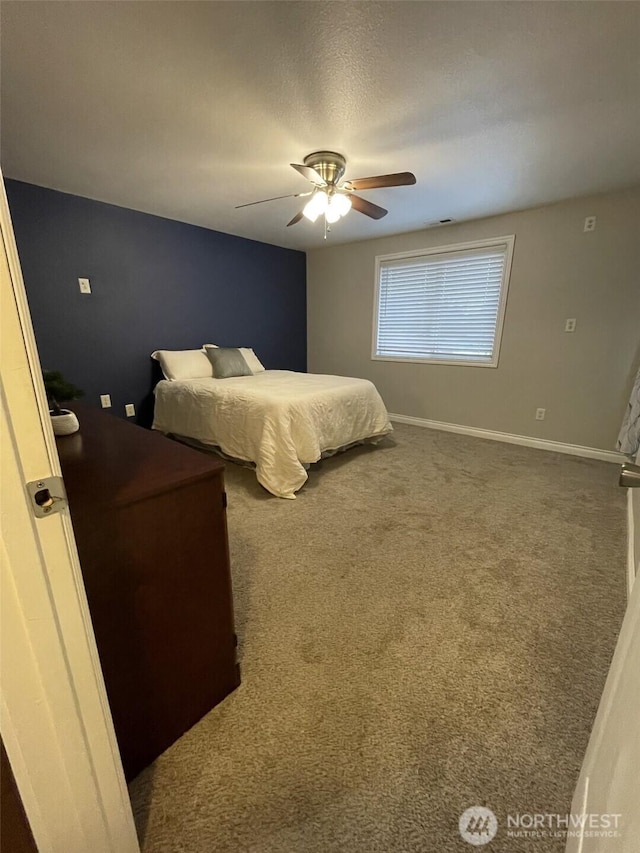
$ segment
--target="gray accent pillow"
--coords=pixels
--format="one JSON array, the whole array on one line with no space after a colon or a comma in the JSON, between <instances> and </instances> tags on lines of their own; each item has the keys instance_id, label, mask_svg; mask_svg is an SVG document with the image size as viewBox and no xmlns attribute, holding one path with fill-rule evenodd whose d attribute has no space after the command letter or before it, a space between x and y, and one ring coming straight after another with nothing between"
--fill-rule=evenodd
<instances>
[{"instance_id":1,"label":"gray accent pillow","mask_svg":"<svg viewBox=\"0 0 640 853\"><path fill-rule=\"evenodd\" d=\"M237 376L252 375L252 372L242 354L238 348L219 347L217 348L209 348L205 351L212 365L214 378L220 379L229 378Z\"/></svg>"}]
</instances>

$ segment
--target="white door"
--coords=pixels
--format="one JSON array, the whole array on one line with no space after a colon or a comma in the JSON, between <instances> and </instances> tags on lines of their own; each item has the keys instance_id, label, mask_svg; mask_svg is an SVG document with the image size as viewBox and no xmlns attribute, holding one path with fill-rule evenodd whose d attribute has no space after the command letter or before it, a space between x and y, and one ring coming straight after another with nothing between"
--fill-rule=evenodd
<instances>
[{"instance_id":1,"label":"white door","mask_svg":"<svg viewBox=\"0 0 640 853\"><path fill-rule=\"evenodd\" d=\"M584 829L569 837L566 846L567 853L637 853L640 849L640 580L631 583L640 555L638 510L640 506L640 489L630 490L629 569L630 595L626 612L572 804L572 815L584 818Z\"/></svg>"},{"instance_id":2,"label":"white door","mask_svg":"<svg viewBox=\"0 0 640 853\"><path fill-rule=\"evenodd\" d=\"M640 576L640 488L628 489L629 544L628 564L629 568L628 575L628 588L629 594L637 576ZM640 451L636 459L636 464L640 465Z\"/></svg>"},{"instance_id":3,"label":"white door","mask_svg":"<svg viewBox=\"0 0 640 853\"><path fill-rule=\"evenodd\" d=\"M0 721L2 736L39 853L134 853L139 850L127 791L101 673L68 510L36 520L24 484L61 473L2 179L0 172L0 283L1 287L0 438L0 461L2 469L1 520L1 656Z\"/></svg>"}]
</instances>

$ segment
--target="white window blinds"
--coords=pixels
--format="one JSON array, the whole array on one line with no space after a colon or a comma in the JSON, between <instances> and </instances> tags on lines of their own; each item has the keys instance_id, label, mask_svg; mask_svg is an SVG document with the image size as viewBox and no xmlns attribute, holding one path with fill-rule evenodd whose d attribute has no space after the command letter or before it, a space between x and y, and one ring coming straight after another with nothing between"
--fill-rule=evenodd
<instances>
[{"instance_id":1,"label":"white window blinds","mask_svg":"<svg viewBox=\"0 0 640 853\"><path fill-rule=\"evenodd\" d=\"M507 266L511 243L509 238L499 243L410 257L379 258L377 317L374 357L404 360L434 360L486 364L497 364L497 347L506 289Z\"/></svg>"}]
</instances>

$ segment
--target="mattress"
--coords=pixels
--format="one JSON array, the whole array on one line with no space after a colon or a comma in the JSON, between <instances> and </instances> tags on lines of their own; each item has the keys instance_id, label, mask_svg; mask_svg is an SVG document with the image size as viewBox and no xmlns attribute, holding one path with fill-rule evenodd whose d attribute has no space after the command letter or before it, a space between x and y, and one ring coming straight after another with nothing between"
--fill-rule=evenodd
<instances>
[{"instance_id":1,"label":"mattress","mask_svg":"<svg viewBox=\"0 0 640 853\"><path fill-rule=\"evenodd\" d=\"M374 385L368 380L347 377L268 370L254 375L222 379L205 378L179 381L162 380L155 388L155 408L153 428L164 433L182 436L219 448L230 457L255 464L257 480L270 492L278 497L292 499L307 480L306 466L319 460L322 456L353 444L381 438L392 430L387 411Z\"/></svg>"}]
</instances>

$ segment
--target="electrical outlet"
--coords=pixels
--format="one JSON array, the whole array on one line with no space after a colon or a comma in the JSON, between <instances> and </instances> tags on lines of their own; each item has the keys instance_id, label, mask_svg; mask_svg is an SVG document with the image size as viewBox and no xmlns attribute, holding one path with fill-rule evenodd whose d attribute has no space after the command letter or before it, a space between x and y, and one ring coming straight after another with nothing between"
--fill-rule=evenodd
<instances>
[{"instance_id":1,"label":"electrical outlet","mask_svg":"<svg viewBox=\"0 0 640 853\"><path fill-rule=\"evenodd\" d=\"M596 216L590 216L585 218L584 223L584 232L590 232L595 230L596 226Z\"/></svg>"},{"instance_id":2,"label":"electrical outlet","mask_svg":"<svg viewBox=\"0 0 640 853\"><path fill-rule=\"evenodd\" d=\"M130 403L125 405L125 413L127 417L130 417L135 416L135 407L133 403Z\"/></svg>"},{"instance_id":3,"label":"electrical outlet","mask_svg":"<svg viewBox=\"0 0 640 853\"><path fill-rule=\"evenodd\" d=\"M546 412L546 408L537 408L536 411L535 415L535 419L540 421L545 419Z\"/></svg>"},{"instance_id":4,"label":"electrical outlet","mask_svg":"<svg viewBox=\"0 0 640 853\"><path fill-rule=\"evenodd\" d=\"M576 318L570 318L565 320L565 329L564 327L565 332L571 333L575 331L576 327Z\"/></svg>"},{"instance_id":5,"label":"electrical outlet","mask_svg":"<svg viewBox=\"0 0 640 853\"><path fill-rule=\"evenodd\" d=\"M103 394L105 395L100 395L100 399L101 405L104 408L108 408L112 406L110 395L108 394Z\"/></svg>"},{"instance_id":6,"label":"electrical outlet","mask_svg":"<svg viewBox=\"0 0 640 853\"><path fill-rule=\"evenodd\" d=\"M90 281L88 278L78 278L78 281L80 292L84 294L91 294L91 290Z\"/></svg>"}]
</instances>

